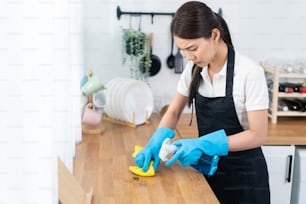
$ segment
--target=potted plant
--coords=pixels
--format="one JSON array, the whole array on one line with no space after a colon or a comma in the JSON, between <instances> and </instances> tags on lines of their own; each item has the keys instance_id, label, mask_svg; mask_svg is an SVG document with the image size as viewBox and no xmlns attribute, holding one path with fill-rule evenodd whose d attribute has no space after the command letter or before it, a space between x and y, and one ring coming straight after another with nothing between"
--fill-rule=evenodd
<instances>
[{"instance_id":1,"label":"potted plant","mask_svg":"<svg viewBox=\"0 0 306 204\"><path fill-rule=\"evenodd\" d=\"M135 30L131 28L127 28L129 29L122 29L122 48L123 64L128 64L128 65L130 69L131 78L148 82L148 78L150 74L149 69L151 65L150 51L149 38L145 33L138 31Z\"/></svg>"}]
</instances>

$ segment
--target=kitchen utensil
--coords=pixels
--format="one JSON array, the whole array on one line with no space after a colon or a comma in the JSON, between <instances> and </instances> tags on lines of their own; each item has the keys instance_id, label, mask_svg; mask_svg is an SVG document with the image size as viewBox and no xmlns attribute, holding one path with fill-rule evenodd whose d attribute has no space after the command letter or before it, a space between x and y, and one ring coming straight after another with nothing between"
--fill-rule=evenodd
<instances>
[{"instance_id":1,"label":"kitchen utensil","mask_svg":"<svg viewBox=\"0 0 306 204\"><path fill-rule=\"evenodd\" d=\"M178 47L177 54L175 56L175 67L174 72L177 73L182 73L182 72L184 68L184 63L182 53L181 55L180 50Z\"/></svg>"},{"instance_id":2,"label":"kitchen utensil","mask_svg":"<svg viewBox=\"0 0 306 204\"><path fill-rule=\"evenodd\" d=\"M151 65L149 69L150 75L151 76L153 76L157 74L160 70L161 66L161 62L159 57L153 54L153 39L154 35L153 32L151 32L149 37L150 45L151 54L150 57L151 61ZM144 67L141 62L139 68L142 73L145 73Z\"/></svg>"},{"instance_id":3,"label":"kitchen utensil","mask_svg":"<svg viewBox=\"0 0 306 204\"><path fill-rule=\"evenodd\" d=\"M219 8L218 11L218 15L222 16L223 14L222 8Z\"/></svg>"},{"instance_id":4,"label":"kitchen utensil","mask_svg":"<svg viewBox=\"0 0 306 204\"><path fill-rule=\"evenodd\" d=\"M173 54L173 48L174 40L172 34L171 36L171 52L167 59L167 64L168 68L172 69L173 67L174 69L175 63L175 56Z\"/></svg>"}]
</instances>

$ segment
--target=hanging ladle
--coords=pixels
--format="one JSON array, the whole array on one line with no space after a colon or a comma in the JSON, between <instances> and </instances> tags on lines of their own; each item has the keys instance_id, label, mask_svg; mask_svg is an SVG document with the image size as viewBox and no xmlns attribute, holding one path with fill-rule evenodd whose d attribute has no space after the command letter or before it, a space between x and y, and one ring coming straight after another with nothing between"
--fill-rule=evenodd
<instances>
[{"instance_id":1,"label":"hanging ladle","mask_svg":"<svg viewBox=\"0 0 306 204\"><path fill-rule=\"evenodd\" d=\"M171 52L167 59L167 65L170 69L174 68L175 64L175 56L173 54L173 48L174 40L172 34L171 36Z\"/></svg>"}]
</instances>

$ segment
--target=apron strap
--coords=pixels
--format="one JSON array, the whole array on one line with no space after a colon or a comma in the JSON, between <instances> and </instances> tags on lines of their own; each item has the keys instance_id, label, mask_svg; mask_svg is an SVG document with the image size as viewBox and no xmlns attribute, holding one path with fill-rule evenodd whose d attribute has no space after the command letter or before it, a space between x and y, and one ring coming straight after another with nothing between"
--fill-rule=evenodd
<instances>
[{"instance_id":1,"label":"apron strap","mask_svg":"<svg viewBox=\"0 0 306 204\"><path fill-rule=\"evenodd\" d=\"M235 52L233 48L229 45L228 46L228 54L227 69L226 86L226 97L232 96L233 84L234 67L235 61Z\"/></svg>"}]
</instances>

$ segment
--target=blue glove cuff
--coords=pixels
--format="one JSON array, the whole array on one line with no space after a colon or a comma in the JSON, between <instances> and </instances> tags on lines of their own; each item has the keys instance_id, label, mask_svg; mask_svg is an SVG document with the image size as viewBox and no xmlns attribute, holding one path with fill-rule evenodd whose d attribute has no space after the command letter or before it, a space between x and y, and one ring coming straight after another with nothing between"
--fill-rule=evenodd
<instances>
[{"instance_id":1,"label":"blue glove cuff","mask_svg":"<svg viewBox=\"0 0 306 204\"><path fill-rule=\"evenodd\" d=\"M167 138L168 138L172 139L175 135L175 133L172 129L165 127L161 127L157 129L154 133L154 135L157 134L165 137L163 139L162 141Z\"/></svg>"},{"instance_id":2,"label":"blue glove cuff","mask_svg":"<svg viewBox=\"0 0 306 204\"><path fill-rule=\"evenodd\" d=\"M205 144L207 147L208 148L204 147L205 151L204 150L205 154L212 156L213 155L225 156L228 155L228 150L229 148L227 136L223 128L220 130L216 131L200 137L200 140L206 141Z\"/></svg>"}]
</instances>

